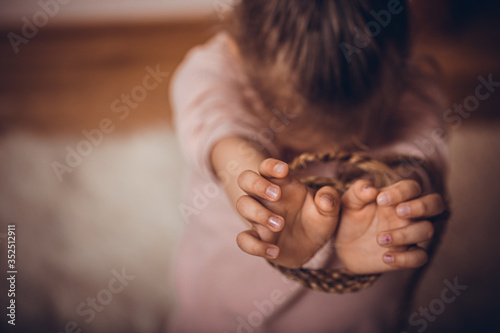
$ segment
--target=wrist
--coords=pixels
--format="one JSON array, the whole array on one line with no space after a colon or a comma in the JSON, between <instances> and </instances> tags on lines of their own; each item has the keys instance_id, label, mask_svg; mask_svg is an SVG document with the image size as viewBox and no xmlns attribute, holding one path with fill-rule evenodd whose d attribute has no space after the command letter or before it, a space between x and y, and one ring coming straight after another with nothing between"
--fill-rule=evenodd
<instances>
[{"instance_id":1,"label":"wrist","mask_svg":"<svg viewBox=\"0 0 500 333\"><path fill-rule=\"evenodd\" d=\"M240 174L247 170L258 171L259 164L267 157L247 140L240 137L226 137L216 142L212 148L210 156L212 171L224 189L234 206L239 197L245 194L239 187L237 180Z\"/></svg>"}]
</instances>

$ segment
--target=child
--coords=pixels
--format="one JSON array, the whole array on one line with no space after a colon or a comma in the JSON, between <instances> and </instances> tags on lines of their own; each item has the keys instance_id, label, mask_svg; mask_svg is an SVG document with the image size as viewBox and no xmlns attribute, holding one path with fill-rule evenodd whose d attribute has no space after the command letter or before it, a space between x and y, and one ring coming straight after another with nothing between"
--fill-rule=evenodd
<instances>
[{"instance_id":1,"label":"child","mask_svg":"<svg viewBox=\"0 0 500 333\"><path fill-rule=\"evenodd\" d=\"M302 152L364 151L374 156L397 154L417 156L426 160L438 170L444 171L445 147L441 138L431 137L440 126L436 113L439 109L436 92L409 60L406 3L395 0L244 0L235 9L235 28L219 34L206 44L191 51L174 77L172 93L176 124L182 150L189 165L188 192L180 207L186 221L186 232L180 249L177 270L177 288L180 306L172 324L172 332L390 332L395 329L412 271L402 269L422 266L427 260L425 249L412 245L429 240L433 233L432 224L424 219L442 213L443 203L435 185L417 162L412 165L413 174L405 174L406 179L383 189L375 189L367 180L359 179L341 198L331 187L323 187L315 193L289 174L287 163ZM347 267L352 273L365 274L385 272L372 286L355 293L341 295L316 292L286 278L260 257L285 267L336 268ZM244 220L252 228L245 232Z\"/></svg>"}]
</instances>

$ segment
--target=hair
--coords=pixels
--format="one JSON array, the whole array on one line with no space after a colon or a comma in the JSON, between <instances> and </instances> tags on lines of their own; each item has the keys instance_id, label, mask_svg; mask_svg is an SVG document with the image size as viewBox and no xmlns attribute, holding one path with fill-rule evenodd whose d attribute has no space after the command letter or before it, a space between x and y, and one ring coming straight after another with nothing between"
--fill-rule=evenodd
<instances>
[{"instance_id":1,"label":"hair","mask_svg":"<svg viewBox=\"0 0 500 333\"><path fill-rule=\"evenodd\" d=\"M390 112L397 103L398 89L404 85L409 49L409 27L405 0L400 1L402 8L400 13L392 15L389 24L369 34L365 29L370 22L377 22L373 13L387 8L389 0L244 0L235 8L232 33L240 52L248 78L268 108L285 106L298 113L307 111L308 117L313 112L340 120L343 126L356 127L362 132L364 127L373 126L375 121L381 127L388 126Z\"/></svg>"}]
</instances>

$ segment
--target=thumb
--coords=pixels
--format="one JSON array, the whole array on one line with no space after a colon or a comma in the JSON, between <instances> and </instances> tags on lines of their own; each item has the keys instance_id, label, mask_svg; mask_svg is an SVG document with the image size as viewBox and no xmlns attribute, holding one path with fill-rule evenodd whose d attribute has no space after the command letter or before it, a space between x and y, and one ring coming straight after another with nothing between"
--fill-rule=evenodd
<instances>
[{"instance_id":1,"label":"thumb","mask_svg":"<svg viewBox=\"0 0 500 333\"><path fill-rule=\"evenodd\" d=\"M332 236L338 225L340 206L340 197L338 192L331 186L325 186L317 191L314 197L314 206L315 210L314 214L315 218L308 219L307 223L313 229L311 234L317 244L318 245L322 245Z\"/></svg>"},{"instance_id":2,"label":"thumb","mask_svg":"<svg viewBox=\"0 0 500 333\"><path fill-rule=\"evenodd\" d=\"M318 211L321 215L329 217L333 216L337 216L339 214L340 206L340 198L339 194L337 190L330 186L324 186L316 192L314 199L315 204Z\"/></svg>"},{"instance_id":3,"label":"thumb","mask_svg":"<svg viewBox=\"0 0 500 333\"><path fill-rule=\"evenodd\" d=\"M367 204L374 202L379 192L376 188L374 188L371 182L367 180L358 180L343 194L342 199L342 206L348 209L356 210L360 210L364 208Z\"/></svg>"}]
</instances>

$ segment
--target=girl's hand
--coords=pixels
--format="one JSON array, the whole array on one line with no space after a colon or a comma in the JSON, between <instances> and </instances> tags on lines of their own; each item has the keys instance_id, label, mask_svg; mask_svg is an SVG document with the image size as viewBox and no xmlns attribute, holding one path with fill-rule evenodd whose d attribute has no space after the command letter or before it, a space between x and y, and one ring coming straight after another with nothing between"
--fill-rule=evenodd
<instances>
[{"instance_id":1,"label":"girl's hand","mask_svg":"<svg viewBox=\"0 0 500 333\"><path fill-rule=\"evenodd\" d=\"M385 188L380 191L372 187L367 180L359 180L343 195L341 221L336 237L337 254L349 270L357 274L376 273L407 268L415 268L424 265L428 259L423 242L429 241L433 237L434 228L432 223L422 219L440 214L444 209L444 204L441 196L434 194L420 197L421 191L419 184L412 180L404 180Z\"/></svg>"},{"instance_id":2,"label":"girl's hand","mask_svg":"<svg viewBox=\"0 0 500 333\"><path fill-rule=\"evenodd\" d=\"M422 189L419 183L413 180L404 180L383 189L377 197L378 205L384 207L393 207L398 217L411 220L413 222L408 227L384 231L379 234L377 239L380 245L386 247L393 245L405 245L418 244L420 248L427 249L434 234L434 228L433 224L425 219L433 217L443 213L446 207L443 197L437 193L421 196ZM395 267L411 267L411 259L397 253L393 254L389 251L384 258L387 263ZM418 266L422 266L427 260Z\"/></svg>"},{"instance_id":3,"label":"girl's hand","mask_svg":"<svg viewBox=\"0 0 500 333\"><path fill-rule=\"evenodd\" d=\"M416 219L428 218L436 216L442 213L445 209L445 204L441 195L436 193L421 196L422 189L418 182L411 180L403 180L381 190L377 197L377 203L381 206L391 206L395 207L397 215L402 218L415 220Z\"/></svg>"},{"instance_id":4,"label":"girl's hand","mask_svg":"<svg viewBox=\"0 0 500 333\"><path fill-rule=\"evenodd\" d=\"M252 171L245 171L238 177L238 185L248 194L239 198L236 205L239 213L251 224L252 228L239 234L237 238L237 243L242 250L250 254L266 258L277 264L287 267L300 267L331 237L336 229L339 216L340 201L338 192L331 187L323 187L314 194L314 191L289 174L288 164L275 159L266 159L259 166L259 174Z\"/></svg>"}]
</instances>

